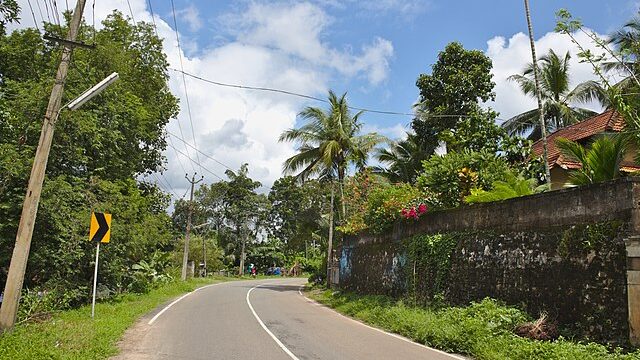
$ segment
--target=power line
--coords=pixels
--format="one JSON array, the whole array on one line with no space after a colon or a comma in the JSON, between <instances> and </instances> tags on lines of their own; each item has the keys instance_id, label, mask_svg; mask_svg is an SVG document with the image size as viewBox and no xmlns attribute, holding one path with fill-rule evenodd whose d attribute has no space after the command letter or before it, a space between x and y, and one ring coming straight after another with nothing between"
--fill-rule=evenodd
<instances>
[{"instance_id":1,"label":"power line","mask_svg":"<svg viewBox=\"0 0 640 360\"><path fill-rule=\"evenodd\" d=\"M52 10L54 13L54 17L55 17L57 22L59 26L61 26L61 22L60 20L59 13L57 5L56 0L52 0Z\"/></svg>"},{"instance_id":2,"label":"power line","mask_svg":"<svg viewBox=\"0 0 640 360\"><path fill-rule=\"evenodd\" d=\"M36 19L34 11L30 0L26 0L28 1L28 5L30 9L31 14L34 21L35 27L37 28L38 32L42 33L38 25L38 23Z\"/></svg>"},{"instance_id":3,"label":"power line","mask_svg":"<svg viewBox=\"0 0 640 360\"><path fill-rule=\"evenodd\" d=\"M174 144L173 145L173 140L170 136L169 140L171 144L172 149L173 148L176 155L176 158L180 166L185 173L187 172L186 169L182 163L179 156L177 152Z\"/></svg>"},{"instance_id":4,"label":"power line","mask_svg":"<svg viewBox=\"0 0 640 360\"><path fill-rule=\"evenodd\" d=\"M47 0L43 0L44 2L46 12L49 24L50 23L52 23L51 18L50 16L48 7Z\"/></svg>"},{"instance_id":5,"label":"power line","mask_svg":"<svg viewBox=\"0 0 640 360\"><path fill-rule=\"evenodd\" d=\"M178 136L168 131L167 132L168 134L174 137L183 142L188 146L195 150L195 151L212 160L230 170L234 170L231 167L225 164L209 155L205 153L193 146L183 139L178 137Z\"/></svg>"},{"instance_id":6,"label":"power line","mask_svg":"<svg viewBox=\"0 0 640 360\"><path fill-rule=\"evenodd\" d=\"M44 18L42 10L40 4L39 0L35 0L37 6L39 11L42 22L43 24L44 22ZM44 25L43 26L44 28Z\"/></svg>"},{"instance_id":7,"label":"power line","mask_svg":"<svg viewBox=\"0 0 640 360\"><path fill-rule=\"evenodd\" d=\"M200 166L203 170L208 172L212 175L219 179L224 181L224 179L207 168L202 166ZM174 146L172 145L168 145L170 146L177 152L180 154L184 155L182 156L186 156L189 158L188 156L179 150Z\"/></svg>"},{"instance_id":8,"label":"power line","mask_svg":"<svg viewBox=\"0 0 640 360\"><path fill-rule=\"evenodd\" d=\"M159 177L154 173L152 173L152 176L156 179L156 183L167 192L169 192L173 193L176 197L177 199L178 195L171 186L169 182L168 182L165 177L165 182L163 185L163 183ZM164 185L165 184L169 186L168 188L164 188ZM161 175L163 174L161 173L160 173Z\"/></svg>"},{"instance_id":9,"label":"power line","mask_svg":"<svg viewBox=\"0 0 640 360\"><path fill-rule=\"evenodd\" d=\"M225 83L208 79L178 69L170 68L170 70L181 73L192 78L218 86L250 90L270 92L303 98L325 103L329 103L328 100L309 95L294 92L275 88L241 85L237 84ZM389 115L416 116L416 113L409 113L389 111L371 109L352 106L348 106L349 109L354 110ZM436 117L455 117L464 116L466 115L433 115Z\"/></svg>"},{"instance_id":10,"label":"power line","mask_svg":"<svg viewBox=\"0 0 640 360\"><path fill-rule=\"evenodd\" d=\"M152 21L154 28L156 37L158 37L159 38L156 24L155 19L154 12L152 7L151 0L148 0L147 2L149 6L151 17L152 15Z\"/></svg>"},{"instance_id":11,"label":"power line","mask_svg":"<svg viewBox=\"0 0 640 360\"><path fill-rule=\"evenodd\" d=\"M131 5L129 0L126 0L129 10L132 20L135 26L136 23L135 18L132 10Z\"/></svg>"},{"instance_id":12,"label":"power line","mask_svg":"<svg viewBox=\"0 0 640 360\"><path fill-rule=\"evenodd\" d=\"M217 81L205 78L179 69L169 68L169 70L180 73L184 75L213 85L240 89L270 92L293 96L320 102L329 103L329 101L325 99L313 96L275 88L227 83ZM413 113L390 111L373 109L354 106L347 106L350 110L362 111L372 113L387 115L395 115L416 117L420 114ZM434 118L464 118L473 117L473 115L463 114L427 114L426 116Z\"/></svg>"},{"instance_id":13,"label":"power line","mask_svg":"<svg viewBox=\"0 0 640 360\"><path fill-rule=\"evenodd\" d=\"M177 22L175 9L173 0L171 0L171 4L174 23L174 30L176 35L176 39L178 47L178 53L179 57L180 67L183 73L182 77L186 103L187 107L188 116L190 123L194 146L197 146L190 105L186 82L186 77L184 74L184 70L182 56L182 52L179 37L178 27ZM200 162L199 155L196 151L196 157L198 165L202 168Z\"/></svg>"}]
</instances>

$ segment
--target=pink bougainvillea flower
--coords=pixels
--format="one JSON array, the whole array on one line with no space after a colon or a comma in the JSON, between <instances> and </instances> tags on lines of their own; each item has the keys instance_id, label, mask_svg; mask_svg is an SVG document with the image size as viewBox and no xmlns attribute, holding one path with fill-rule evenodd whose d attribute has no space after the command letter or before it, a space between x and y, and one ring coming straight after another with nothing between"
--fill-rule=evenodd
<instances>
[{"instance_id":1,"label":"pink bougainvillea flower","mask_svg":"<svg viewBox=\"0 0 640 360\"><path fill-rule=\"evenodd\" d=\"M426 212L427 210L427 206L425 204L421 204L418 206L418 210L419 214L422 214Z\"/></svg>"},{"instance_id":2,"label":"pink bougainvillea flower","mask_svg":"<svg viewBox=\"0 0 640 360\"><path fill-rule=\"evenodd\" d=\"M408 217L416 218L417 217L417 213L415 207L413 207L409 210L408 215Z\"/></svg>"},{"instance_id":3,"label":"pink bougainvillea flower","mask_svg":"<svg viewBox=\"0 0 640 360\"><path fill-rule=\"evenodd\" d=\"M401 215L405 217L406 217L408 212L406 211L408 210L403 208L401 211Z\"/></svg>"}]
</instances>

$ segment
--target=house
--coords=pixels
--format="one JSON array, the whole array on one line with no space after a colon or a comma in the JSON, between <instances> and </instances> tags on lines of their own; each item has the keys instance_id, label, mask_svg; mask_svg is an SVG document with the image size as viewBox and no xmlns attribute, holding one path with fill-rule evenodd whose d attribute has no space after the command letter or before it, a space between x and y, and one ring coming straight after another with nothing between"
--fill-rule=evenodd
<instances>
[{"instance_id":1,"label":"house","mask_svg":"<svg viewBox=\"0 0 640 360\"><path fill-rule=\"evenodd\" d=\"M563 138L574 141L583 145L588 145L595 135L606 133L616 133L621 131L625 124L624 120L620 114L614 110L608 110L600 114L587 119L573 125L562 128L547 136L548 144L548 156L552 185L552 189L558 189L563 187L566 183L568 179L568 174L570 170L579 169L581 165L564 157L556 145L556 139ZM640 171L640 166L636 165L634 161L635 148L628 151L621 165L621 171L628 173L633 172ZM542 140L538 140L533 144L532 151L537 156L542 156L543 150L543 145Z\"/></svg>"}]
</instances>

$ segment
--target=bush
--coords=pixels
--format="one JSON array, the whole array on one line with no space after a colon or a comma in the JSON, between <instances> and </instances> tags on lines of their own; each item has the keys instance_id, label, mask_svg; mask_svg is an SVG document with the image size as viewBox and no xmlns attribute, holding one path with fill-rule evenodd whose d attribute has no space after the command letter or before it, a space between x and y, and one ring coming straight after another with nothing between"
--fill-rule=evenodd
<instances>
[{"instance_id":1,"label":"bush","mask_svg":"<svg viewBox=\"0 0 640 360\"><path fill-rule=\"evenodd\" d=\"M404 208L414 206L421 203L425 204L429 204L433 203L432 198L425 192L409 184L403 183L392 184L384 183L376 183L372 186L370 179L361 179L367 183L366 191L362 190L363 186L354 185L354 187L362 189L355 193L356 199L348 200L349 207L347 222L337 229L346 234L355 234L366 229L372 233L382 233L390 229L394 223L401 218L401 212ZM359 179L356 177L354 181Z\"/></svg>"},{"instance_id":2,"label":"bush","mask_svg":"<svg viewBox=\"0 0 640 360\"><path fill-rule=\"evenodd\" d=\"M498 201L518 197L530 195L543 191L546 187L545 185L537 186L537 179L526 179L521 176L517 176L511 172L506 172L504 181L497 181L493 182L490 190L485 190L476 188L471 190L471 194L465 197L464 201L468 203L477 203Z\"/></svg>"},{"instance_id":3,"label":"bush","mask_svg":"<svg viewBox=\"0 0 640 360\"><path fill-rule=\"evenodd\" d=\"M347 315L354 317L372 325L400 334L420 343L448 352L467 354L478 360L527 359L548 359L625 360L640 359L640 351L623 355L621 349L608 350L605 346L594 343L587 344L571 342L561 338L555 341L539 341L522 338L513 334L514 329L520 324L530 320L527 314L515 308L505 306L494 300L488 299L463 307L450 307L437 310L429 308L407 306L405 302L396 300L383 296L363 296L327 291L322 292L314 291L310 295L317 300Z\"/></svg>"},{"instance_id":4,"label":"bush","mask_svg":"<svg viewBox=\"0 0 640 360\"><path fill-rule=\"evenodd\" d=\"M463 151L449 153L443 156L435 155L423 163L424 171L418 178L417 182L419 187L424 190L428 190L434 193L438 204L444 208L451 208L459 206L465 197L471 194L473 188L489 190L494 182L503 180L505 174L509 169L506 161L495 154L484 151L480 152Z\"/></svg>"}]
</instances>

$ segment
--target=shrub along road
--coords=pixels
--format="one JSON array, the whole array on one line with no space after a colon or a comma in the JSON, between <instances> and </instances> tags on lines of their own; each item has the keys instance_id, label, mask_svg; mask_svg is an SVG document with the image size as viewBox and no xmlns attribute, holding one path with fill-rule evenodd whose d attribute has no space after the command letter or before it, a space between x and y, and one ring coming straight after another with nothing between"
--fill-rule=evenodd
<instances>
[{"instance_id":1,"label":"shrub along road","mask_svg":"<svg viewBox=\"0 0 640 360\"><path fill-rule=\"evenodd\" d=\"M305 298L299 291L306 279L274 279L270 280L231 282L207 287L194 292L169 306L148 315L126 333L122 345L122 352L117 359L341 359L421 359L446 360L459 358L390 335L356 322Z\"/></svg>"}]
</instances>

